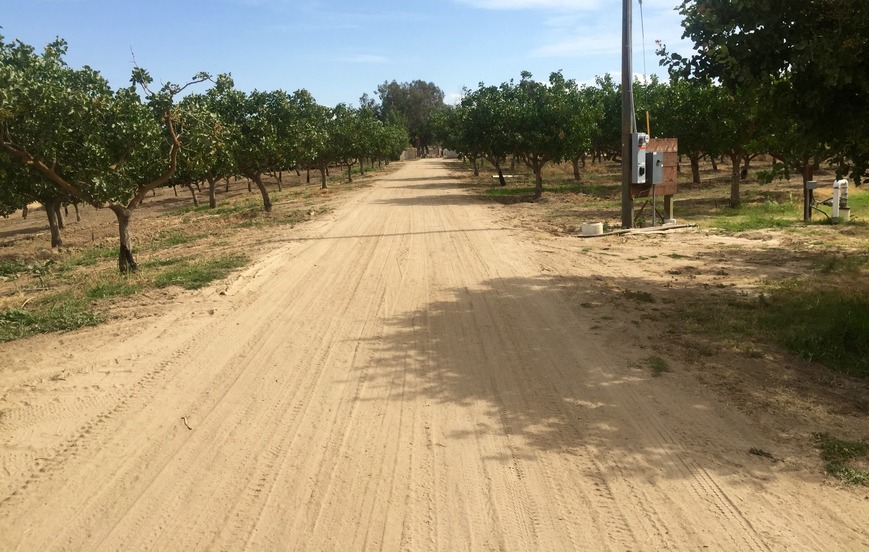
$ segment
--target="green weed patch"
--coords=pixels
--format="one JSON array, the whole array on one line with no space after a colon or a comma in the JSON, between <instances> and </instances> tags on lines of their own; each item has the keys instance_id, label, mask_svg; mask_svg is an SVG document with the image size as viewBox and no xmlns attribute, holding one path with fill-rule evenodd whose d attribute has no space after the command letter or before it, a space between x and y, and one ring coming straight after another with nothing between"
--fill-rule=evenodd
<instances>
[{"instance_id":1,"label":"green weed patch","mask_svg":"<svg viewBox=\"0 0 869 552\"><path fill-rule=\"evenodd\" d=\"M233 270L244 266L248 261L247 257L239 255L210 260L195 262L186 262L172 268L160 274L155 278L154 282L157 287L164 287L172 285L176 285L189 290L198 289L204 287L213 281L224 278Z\"/></svg>"},{"instance_id":2,"label":"green weed patch","mask_svg":"<svg viewBox=\"0 0 869 552\"><path fill-rule=\"evenodd\" d=\"M815 438L817 447L825 464L825 472L849 484L869 486L869 471L854 466L856 462L869 462L869 441L850 441L838 439L826 434L817 434Z\"/></svg>"},{"instance_id":3,"label":"green weed patch","mask_svg":"<svg viewBox=\"0 0 869 552\"><path fill-rule=\"evenodd\" d=\"M0 311L0 342L4 342L22 338L41 333L62 332L99 324L104 319L99 315L91 312L83 301L76 299L68 299L39 305L30 310L12 308Z\"/></svg>"},{"instance_id":4,"label":"green weed patch","mask_svg":"<svg viewBox=\"0 0 869 552\"><path fill-rule=\"evenodd\" d=\"M115 297L120 297L132 295L140 291L141 287L139 284L130 282L127 278L119 275L108 278L105 278L93 285L87 288L84 293L84 298L91 301L105 299Z\"/></svg>"},{"instance_id":5,"label":"green weed patch","mask_svg":"<svg viewBox=\"0 0 869 552\"><path fill-rule=\"evenodd\" d=\"M771 334L791 351L809 360L819 362L831 368L856 376L869 377L869 342L866 338L869 334L869 297L841 289L805 289L792 283L778 285L770 290L769 296L762 296L758 301L757 323L765 331Z\"/></svg>"}]
</instances>

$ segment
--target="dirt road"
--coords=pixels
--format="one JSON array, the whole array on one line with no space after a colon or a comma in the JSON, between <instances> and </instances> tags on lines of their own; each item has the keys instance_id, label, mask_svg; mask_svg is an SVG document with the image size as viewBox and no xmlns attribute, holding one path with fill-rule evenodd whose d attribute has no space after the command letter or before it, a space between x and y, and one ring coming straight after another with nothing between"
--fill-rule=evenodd
<instances>
[{"instance_id":1,"label":"dirt road","mask_svg":"<svg viewBox=\"0 0 869 552\"><path fill-rule=\"evenodd\" d=\"M226 284L193 295L158 316L1 346L0 383L0 550L700 550L858 550L869 546L869 501L856 493L823 484L800 466L749 455L748 449L769 444L749 420L688 377L656 377L629 367L632 343L602 342L589 329L592 320L568 306L557 281L568 276L541 269L539 248L521 231L502 228L490 207L457 189L443 160L414 161L358 195L327 218L290 232L276 250Z\"/></svg>"}]
</instances>

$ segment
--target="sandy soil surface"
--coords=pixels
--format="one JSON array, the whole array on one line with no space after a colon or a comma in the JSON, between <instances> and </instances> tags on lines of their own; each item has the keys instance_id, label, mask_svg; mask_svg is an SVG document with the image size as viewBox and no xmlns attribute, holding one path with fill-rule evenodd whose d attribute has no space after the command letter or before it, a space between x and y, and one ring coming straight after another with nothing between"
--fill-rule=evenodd
<instances>
[{"instance_id":1,"label":"sandy soil surface","mask_svg":"<svg viewBox=\"0 0 869 552\"><path fill-rule=\"evenodd\" d=\"M831 485L792 439L804 419L783 408L753 412L750 398L737 399L699 377L688 359L660 378L637 366L666 322L642 323L643 312L601 300L609 293L660 279L678 297L679 275L635 260L640 252L662 247L696 249L702 236L653 235L582 240L554 237L504 222L504 207L481 202L458 188L449 164L437 159L409 163L322 218L284 232L270 253L226 283L179 297L158 315L0 346L0 550L584 550L859 550L869 544L869 501L862 490ZM709 256L727 249L730 238L706 236ZM827 414L824 423L854 426L852 417ZM776 461L747 453L752 447L775 452ZM745 256L721 255L711 263L736 263ZM766 241L748 252L775 248ZM782 270L772 261L761 270Z\"/></svg>"}]
</instances>

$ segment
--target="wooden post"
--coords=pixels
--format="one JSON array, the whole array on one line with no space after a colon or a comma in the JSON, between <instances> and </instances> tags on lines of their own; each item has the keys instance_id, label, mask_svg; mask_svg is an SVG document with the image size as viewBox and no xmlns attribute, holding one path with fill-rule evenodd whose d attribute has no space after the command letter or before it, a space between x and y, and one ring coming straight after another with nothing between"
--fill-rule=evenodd
<instances>
[{"instance_id":1,"label":"wooden post","mask_svg":"<svg viewBox=\"0 0 869 552\"><path fill-rule=\"evenodd\" d=\"M675 219L674 212L674 204L672 195L664 195L664 213L665 219Z\"/></svg>"}]
</instances>

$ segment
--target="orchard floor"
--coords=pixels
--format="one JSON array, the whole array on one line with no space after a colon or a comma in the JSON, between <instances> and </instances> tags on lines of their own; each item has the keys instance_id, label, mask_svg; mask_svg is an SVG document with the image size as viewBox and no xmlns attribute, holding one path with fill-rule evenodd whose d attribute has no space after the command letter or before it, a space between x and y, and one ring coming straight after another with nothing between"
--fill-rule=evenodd
<instances>
[{"instance_id":1,"label":"orchard floor","mask_svg":"<svg viewBox=\"0 0 869 552\"><path fill-rule=\"evenodd\" d=\"M700 550L857 550L869 544L869 491L832 482L812 446L812 433L831 432L849 438L869 437L869 420L855 405L867 388L863 382L825 376L781 351L766 349L750 356L701 335L668 333L667 305L720 284L749 295L762 278L800 273L775 235L733 237L695 229L583 239L539 231L522 211L480 200L458 186L462 178L449 161L413 161L337 202L335 209L297 227L274 227L267 243L249 247L255 263L220 284L167 298L94 328L0 344L0 550ZM650 355L664 357L669 371L655 372L646 365ZM653 294L655 302L631 301L632 292Z\"/></svg>"}]
</instances>

